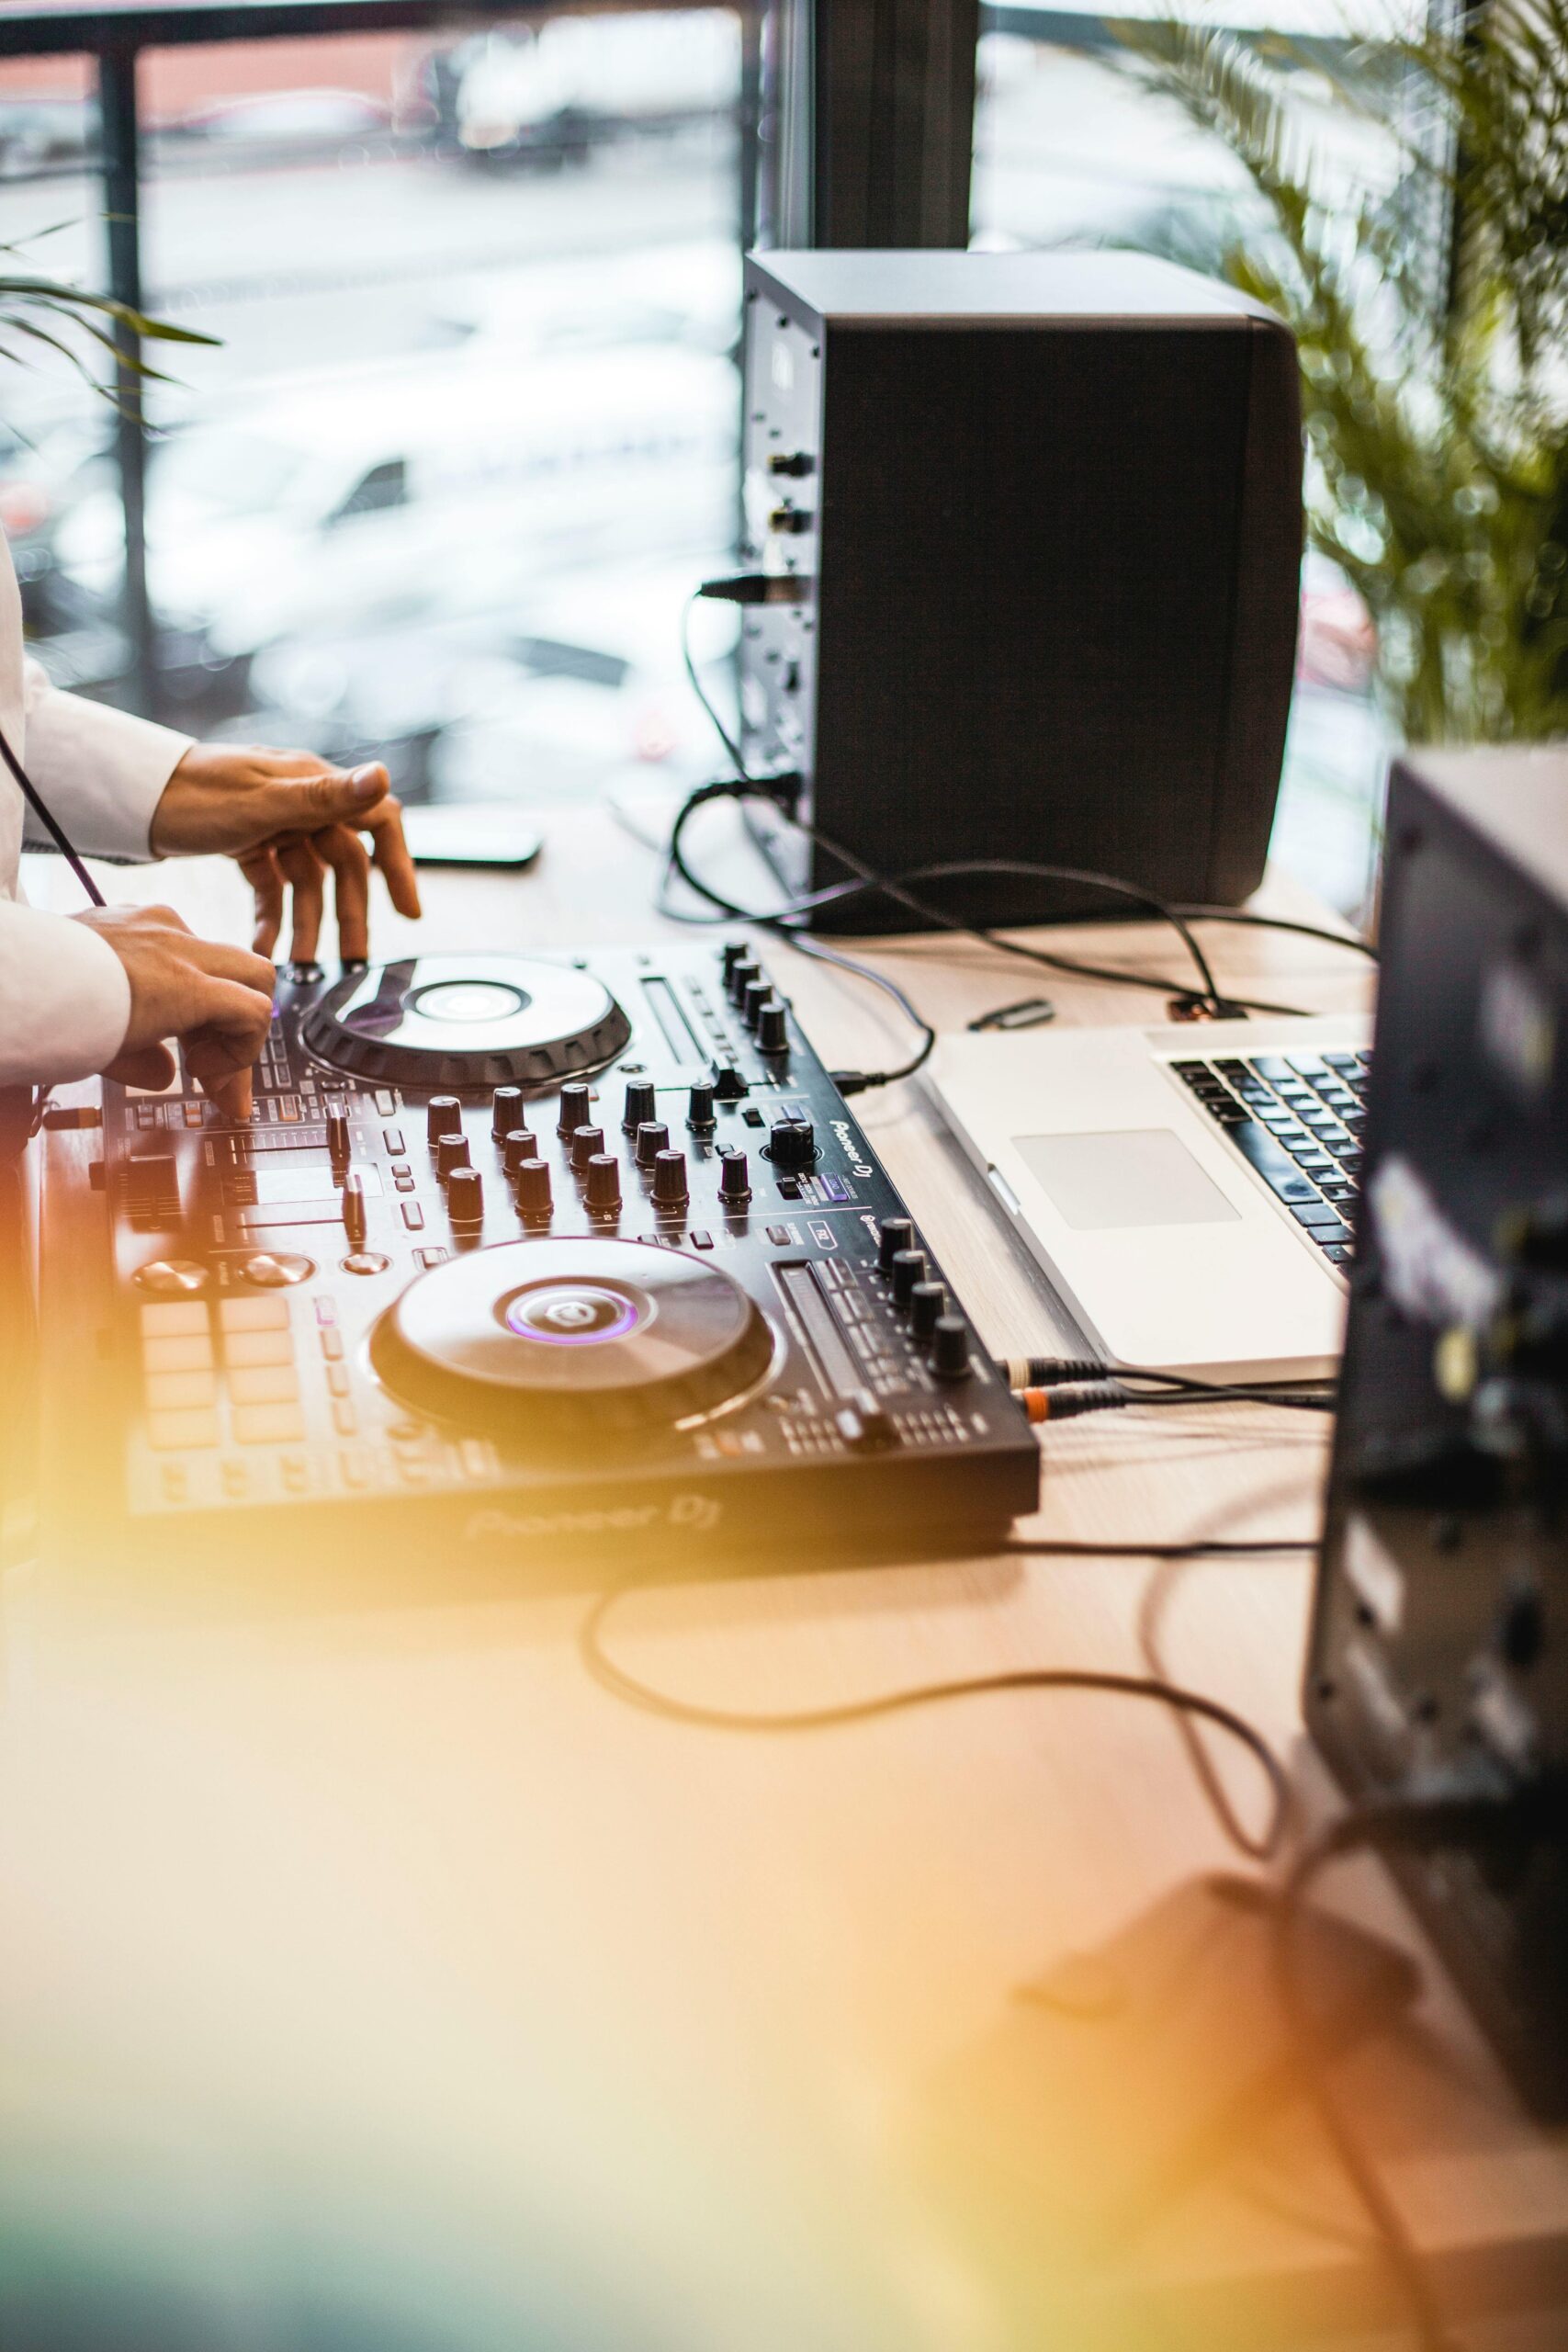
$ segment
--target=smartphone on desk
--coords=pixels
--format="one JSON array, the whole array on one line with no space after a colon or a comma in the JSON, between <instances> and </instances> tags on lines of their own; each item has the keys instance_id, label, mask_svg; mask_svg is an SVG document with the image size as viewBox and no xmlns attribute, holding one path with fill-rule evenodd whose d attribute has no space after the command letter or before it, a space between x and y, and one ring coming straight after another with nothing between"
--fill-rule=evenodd
<instances>
[{"instance_id":1,"label":"smartphone on desk","mask_svg":"<svg viewBox=\"0 0 1568 2352\"><path fill-rule=\"evenodd\" d=\"M996 2027L943 2070L931 2112L939 2150L982 2203L1008 2208L1025 2229L1092 2257L1126 2247L1184 2191L1245 2154L1275 2112L1303 2093L1302 2056L1281 2003L1277 1974L1275 1896L1266 1885L1216 1873L1182 1883L1095 1951L1076 1954L1018 1987ZM1416 1967L1400 1950L1327 1912L1303 1911L1292 1942L1300 1981L1309 1989L1322 2056L1329 2061L1405 2012L1420 1987Z\"/></svg>"},{"instance_id":2,"label":"smartphone on desk","mask_svg":"<svg viewBox=\"0 0 1568 2352\"><path fill-rule=\"evenodd\" d=\"M544 839L538 825L527 813L502 803L424 803L403 808L403 832L415 864L526 868L537 858Z\"/></svg>"}]
</instances>

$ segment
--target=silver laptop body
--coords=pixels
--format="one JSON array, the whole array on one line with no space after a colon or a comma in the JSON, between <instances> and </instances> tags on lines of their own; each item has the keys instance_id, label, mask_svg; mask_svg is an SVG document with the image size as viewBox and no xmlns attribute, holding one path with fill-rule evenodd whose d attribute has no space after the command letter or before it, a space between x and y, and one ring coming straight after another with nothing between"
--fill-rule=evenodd
<instances>
[{"instance_id":1,"label":"silver laptop body","mask_svg":"<svg viewBox=\"0 0 1568 2352\"><path fill-rule=\"evenodd\" d=\"M942 1037L926 1081L941 1112L1090 1340L1109 1363L1169 1370L1209 1379L1298 1380L1333 1374L1339 1356L1357 1193L1371 1022L1366 1016L1323 1016L1129 1028L1084 1028Z\"/></svg>"}]
</instances>

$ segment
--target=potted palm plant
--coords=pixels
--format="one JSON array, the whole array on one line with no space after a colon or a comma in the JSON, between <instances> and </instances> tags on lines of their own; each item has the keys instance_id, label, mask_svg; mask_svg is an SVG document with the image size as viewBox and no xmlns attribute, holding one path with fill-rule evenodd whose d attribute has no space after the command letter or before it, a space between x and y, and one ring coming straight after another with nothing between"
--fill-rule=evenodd
<instances>
[{"instance_id":1,"label":"potted palm plant","mask_svg":"<svg viewBox=\"0 0 1568 2352\"><path fill-rule=\"evenodd\" d=\"M1291 101L1292 57L1276 40L1176 22L1120 26L1133 71L1238 157L1256 197L1256 224L1244 226L1223 258L1227 276L1289 321L1298 339L1303 374L1310 537L1359 590L1376 625L1378 677L1391 721L1408 741L1537 740L1568 730L1568 0L1490 0L1457 31L1366 45L1334 68L1334 103L1370 118L1394 144L1401 164L1392 189L1350 198Z\"/></svg>"}]
</instances>

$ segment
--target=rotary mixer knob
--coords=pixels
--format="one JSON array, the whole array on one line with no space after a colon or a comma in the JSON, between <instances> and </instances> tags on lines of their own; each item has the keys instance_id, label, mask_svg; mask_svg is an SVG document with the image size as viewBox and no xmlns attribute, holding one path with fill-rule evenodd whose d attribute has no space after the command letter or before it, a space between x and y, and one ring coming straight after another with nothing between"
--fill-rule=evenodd
<instances>
[{"instance_id":1,"label":"rotary mixer knob","mask_svg":"<svg viewBox=\"0 0 1568 2352\"><path fill-rule=\"evenodd\" d=\"M531 1130L519 1124L502 1137L502 1165L507 1177L515 1177L524 1161L537 1158L539 1150L538 1139Z\"/></svg>"},{"instance_id":2,"label":"rotary mixer knob","mask_svg":"<svg viewBox=\"0 0 1568 2352\"><path fill-rule=\"evenodd\" d=\"M613 1155L600 1151L590 1156L586 1162L585 1204L592 1214L607 1216L617 1213L622 1204L619 1162Z\"/></svg>"},{"instance_id":3,"label":"rotary mixer knob","mask_svg":"<svg viewBox=\"0 0 1568 2352\"><path fill-rule=\"evenodd\" d=\"M909 1306L914 1288L927 1279L928 1264L924 1252L914 1249L905 1249L894 1253L890 1269L892 1296L895 1306L902 1308Z\"/></svg>"},{"instance_id":4,"label":"rotary mixer knob","mask_svg":"<svg viewBox=\"0 0 1568 2352\"><path fill-rule=\"evenodd\" d=\"M552 1215L552 1181L549 1164L541 1159L524 1159L517 1170L516 1189L517 1207L525 1223L547 1223Z\"/></svg>"},{"instance_id":5,"label":"rotary mixer knob","mask_svg":"<svg viewBox=\"0 0 1568 2352\"><path fill-rule=\"evenodd\" d=\"M774 995L762 1004L759 1013L756 1027L757 1041L760 1051L767 1055L781 1055L788 1050L787 1018L786 1008L782 1001Z\"/></svg>"},{"instance_id":6,"label":"rotary mixer knob","mask_svg":"<svg viewBox=\"0 0 1568 2352\"><path fill-rule=\"evenodd\" d=\"M498 1140L524 1125L524 1097L520 1088L505 1085L495 1088L492 1098L491 1134Z\"/></svg>"},{"instance_id":7,"label":"rotary mixer knob","mask_svg":"<svg viewBox=\"0 0 1568 2352\"><path fill-rule=\"evenodd\" d=\"M584 1125L576 1128L572 1134L570 1146L570 1159L574 1170L580 1174L583 1173L593 1157L604 1153L604 1137L603 1130L596 1126Z\"/></svg>"},{"instance_id":8,"label":"rotary mixer knob","mask_svg":"<svg viewBox=\"0 0 1568 2352\"><path fill-rule=\"evenodd\" d=\"M436 1146L436 1170L438 1177L444 1182L449 1179L455 1169L467 1166L469 1160L469 1148L466 1135L460 1130L455 1133L445 1133L438 1138Z\"/></svg>"},{"instance_id":9,"label":"rotary mixer knob","mask_svg":"<svg viewBox=\"0 0 1568 2352\"><path fill-rule=\"evenodd\" d=\"M483 1180L479 1170L469 1166L461 1166L452 1171L447 1187L447 1207L453 1227L477 1227L483 1222Z\"/></svg>"},{"instance_id":10,"label":"rotary mixer knob","mask_svg":"<svg viewBox=\"0 0 1568 2352\"><path fill-rule=\"evenodd\" d=\"M645 1170L652 1168L660 1153L669 1148L669 1129L663 1123L649 1120L640 1124L637 1131L636 1154L637 1164Z\"/></svg>"},{"instance_id":11,"label":"rotary mixer knob","mask_svg":"<svg viewBox=\"0 0 1568 2352\"><path fill-rule=\"evenodd\" d=\"M714 1105L714 1088L711 1082L699 1081L693 1084L689 1092L687 1124L692 1132L700 1134L711 1132L715 1125Z\"/></svg>"},{"instance_id":12,"label":"rotary mixer knob","mask_svg":"<svg viewBox=\"0 0 1568 2352\"><path fill-rule=\"evenodd\" d=\"M785 1170L796 1170L810 1166L816 1159L815 1131L811 1122L804 1119L790 1119L777 1122L771 1128L769 1151L775 1167Z\"/></svg>"},{"instance_id":13,"label":"rotary mixer knob","mask_svg":"<svg viewBox=\"0 0 1568 2352\"><path fill-rule=\"evenodd\" d=\"M724 1147L719 1152L720 1172L718 1196L721 1204L727 1207L740 1208L751 1199L747 1156L743 1149Z\"/></svg>"},{"instance_id":14,"label":"rotary mixer knob","mask_svg":"<svg viewBox=\"0 0 1568 2352\"><path fill-rule=\"evenodd\" d=\"M558 1133L565 1136L589 1123L592 1117L592 1089L585 1083L574 1081L561 1087L558 1102Z\"/></svg>"},{"instance_id":15,"label":"rotary mixer knob","mask_svg":"<svg viewBox=\"0 0 1568 2352\"><path fill-rule=\"evenodd\" d=\"M661 1207L683 1207L689 1198L686 1159L683 1152L673 1148L660 1150L655 1160L652 1196L655 1204Z\"/></svg>"},{"instance_id":16,"label":"rotary mixer knob","mask_svg":"<svg viewBox=\"0 0 1568 2352\"><path fill-rule=\"evenodd\" d=\"M622 1126L625 1132L635 1136L642 1124L655 1120L657 1110L656 1090L650 1080L631 1080L626 1082Z\"/></svg>"},{"instance_id":17,"label":"rotary mixer knob","mask_svg":"<svg viewBox=\"0 0 1568 2352\"><path fill-rule=\"evenodd\" d=\"M442 1136L462 1132L461 1104L457 1097L446 1093L431 1096L427 1108L427 1137L433 1150Z\"/></svg>"}]
</instances>

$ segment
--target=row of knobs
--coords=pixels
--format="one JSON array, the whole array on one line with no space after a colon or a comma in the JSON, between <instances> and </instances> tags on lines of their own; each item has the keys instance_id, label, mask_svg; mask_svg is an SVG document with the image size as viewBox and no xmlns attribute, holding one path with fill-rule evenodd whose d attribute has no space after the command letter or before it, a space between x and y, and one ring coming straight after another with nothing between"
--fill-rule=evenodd
<instances>
[{"instance_id":1,"label":"row of knobs","mask_svg":"<svg viewBox=\"0 0 1568 2352\"><path fill-rule=\"evenodd\" d=\"M908 1218L882 1219L878 1230L878 1268L887 1281L894 1306L908 1317L912 1336L925 1345L931 1371L941 1379L956 1380L967 1377L970 1368L968 1332L962 1318L949 1312L945 1286L931 1278L926 1254L914 1246L914 1226Z\"/></svg>"},{"instance_id":2,"label":"row of knobs","mask_svg":"<svg viewBox=\"0 0 1568 2352\"><path fill-rule=\"evenodd\" d=\"M518 1210L526 1221L547 1221L553 1212L553 1182L549 1165L540 1157L539 1137L524 1124L521 1090L503 1086L495 1090L491 1130L501 1147L503 1171L514 1185ZM614 1215L622 1207L620 1161L604 1149L604 1132L587 1118L592 1095L587 1085L571 1084L562 1090L558 1125L573 1170L582 1179L584 1204L592 1214ZM438 1177L446 1188L448 1213L455 1227L479 1225L484 1211L482 1173L471 1166L459 1098L435 1095L428 1105L427 1126ZM649 1117L637 1121L635 1132L635 1160L651 1178L651 1197L656 1207L675 1210L686 1207L690 1197L686 1153L671 1147L667 1125ZM719 1164L718 1200L725 1208L742 1209L752 1196L746 1152L722 1146L716 1155ZM627 1112L653 1106L654 1088L636 1081L627 1086ZM694 1109L711 1107L711 1089L693 1088ZM815 1148L808 1123L790 1122L774 1128L805 1129L811 1154ZM711 1118L692 1125L711 1126Z\"/></svg>"},{"instance_id":3,"label":"row of knobs","mask_svg":"<svg viewBox=\"0 0 1568 2352\"><path fill-rule=\"evenodd\" d=\"M723 946L721 961L726 991L755 1039L759 1051L767 1056L781 1056L788 1052L787 1009L744 943L731 942Z\"/></svg>"}]
</instances>

